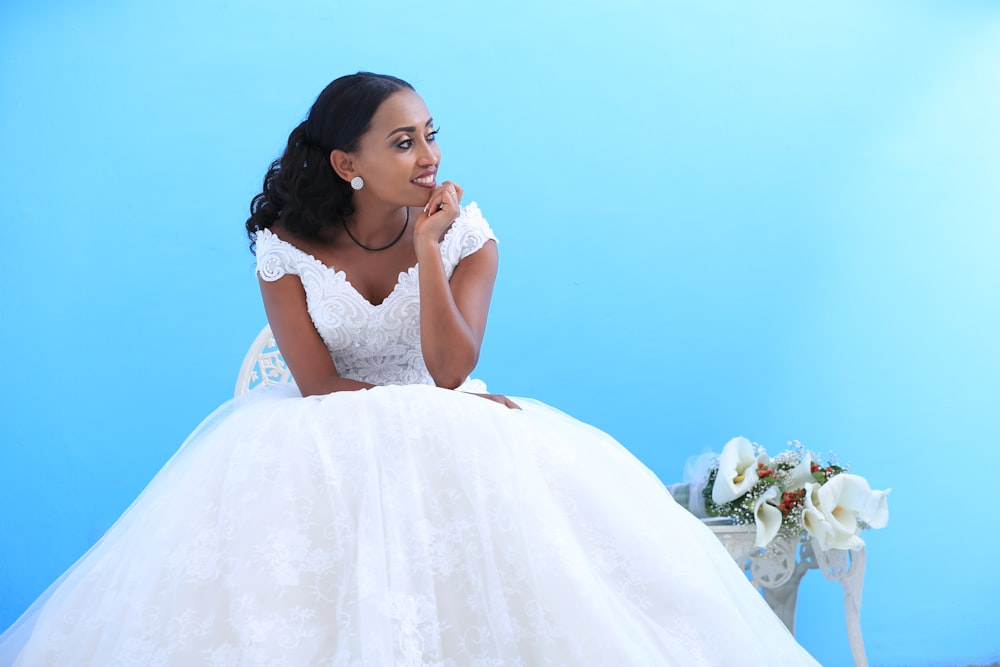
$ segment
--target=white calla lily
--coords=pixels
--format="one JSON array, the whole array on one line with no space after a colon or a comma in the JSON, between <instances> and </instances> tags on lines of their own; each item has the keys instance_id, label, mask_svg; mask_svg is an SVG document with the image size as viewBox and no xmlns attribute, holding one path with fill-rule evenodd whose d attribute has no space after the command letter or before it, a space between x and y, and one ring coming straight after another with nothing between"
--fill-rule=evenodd
<instances>
[{"instance_id":1,"label":"white calla lily","mask_svg":"<svg viewBox=\"0 0 1000 667\"><path fill-rule=\"evenodd\" d=\"M754 511L756 534L754 545L759 548L764 548L775 538L781 527L783 516L781 510L769 502L779 497L780 492L779 487L775 485L768 488L754 503Z\"/></svg>"},{"instance_id":2,"label":"white calla lily","mask_svg":"<svg viewBox=\"0 0 1000 667\"><path fill-rule=\"evenodd\" d=\"M803 458L787 475L785 483L785 491L794 491L803 488L809 483L816 481L812 473L812 468L813 460L811 454L806 453Z\"/></svg>"},{"instance_id":3,"label":"white calla lily","mask_svg":"<svg viewBox=\"0 0 1000 667\"><path fill-rule=\"evenodd\" d=\"M814 483L806 485L805 508L803 514L804 527L818 543L821 549L846 549L859 550L865 545L859 535L861 528L859 519L876 528L884 527L888 520L887 496L889 491L872 491L864 477L844 473L835 476L822 485Z\"/></svg>"},{"instance_id":4,"label":"white calla lily","mask_svg":"<svg viewBox=\"0 0 1000 667\"><path fill-rule=\"evenodd\" d=\"M892 491L873 491L865 478L854 474L844 473L835 476L822 486L818 492L821 505L833 507L831 513L837 521L842 521L845 529L849 527L857 528L857 520L860 519L873 528L882 528L888 523L887 495Z\"/></svg>"},{"instance_id":5,"label":"white calla lily","mask_svg":"<svg viewBox=\"0 0 1000 667\"><path fill-rule=\"evenodd\" d=\"M817 494L821 485L814 482L805 485L805 493L802 517L803 526L807 532L816 542L823 551L833 548L845 548L837 545L847 542L850 536L836 535L834 526L828 522L820 506L820 502Z\"/></svg>"},{"instance_id":6,"label":"white calla lily","mask_svg":"<svg viewBox=\"0 0 1000 667\"><path fill-rule=\"evenodd\" d=\"M739 498L752 488L758 482L757 467L757 458L754 453L753 444L746 438L741 436L732 439L725 445L719 458L719 465L717 475L712 488L712 500L717 504L722 504Z\"/></svg>"}]
</instances>

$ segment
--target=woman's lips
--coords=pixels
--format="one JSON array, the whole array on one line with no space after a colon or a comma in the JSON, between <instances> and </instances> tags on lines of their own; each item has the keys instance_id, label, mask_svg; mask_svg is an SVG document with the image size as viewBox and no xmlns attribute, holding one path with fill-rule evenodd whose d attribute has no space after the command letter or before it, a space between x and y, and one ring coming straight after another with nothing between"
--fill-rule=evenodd
<instances>
[{"instance_id":1,"label":"woman's lips","mask_svg":"<svg viewBox=\"0 0 1000 667\"><path fill-rule=\"evenodd\" d=\"M432 188L436 187L436 173L428 173L411 180L411 182L421 187L428 188Z\"/></svg>"}]
</instances>

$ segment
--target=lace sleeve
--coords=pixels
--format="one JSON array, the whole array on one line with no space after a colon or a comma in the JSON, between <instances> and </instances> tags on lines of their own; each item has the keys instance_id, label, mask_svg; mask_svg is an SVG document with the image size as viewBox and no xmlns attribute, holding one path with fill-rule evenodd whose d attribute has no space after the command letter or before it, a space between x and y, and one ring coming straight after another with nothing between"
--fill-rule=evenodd
<instances>
[{"instance_id":1,"label":"lace sleeve","mask_svg":"<svg viewBox=\"0 0 1000 667\"><path fill-rule=\"evenodd\" d=\"M497 241L496 237L477 205L474 201L463 208L447 233L441 245L441 251L448 277L461 260L479 250L490 240Z\"/></svg>"},{"instance_id":2,"label":"lace sleeve","mask_svg":"<svg viewBox=\"0 0 1000 667\"><path fill-rule=\"evenodd\" d=\"M265 281L275 281L287 274L297 275L298 271L290 246L284 243L268 229L257 231L256 240L257 274Z\"/></svg>"}]
</instances>

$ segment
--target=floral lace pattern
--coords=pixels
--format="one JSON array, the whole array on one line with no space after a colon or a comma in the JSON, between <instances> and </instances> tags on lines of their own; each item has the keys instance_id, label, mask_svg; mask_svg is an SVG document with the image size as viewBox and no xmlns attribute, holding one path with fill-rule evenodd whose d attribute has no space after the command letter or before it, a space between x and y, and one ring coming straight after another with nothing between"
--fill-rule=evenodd
<instances>
[{"instance_id":1,"label":"floral lace pattern","mask_svg":"<svg viewBox=\"0 0 1000 667\"><path fill-rule=\"evenodd\" d=\"M351 284L344 272L328 266L265 229L257 233L257 259L259 276L272 282L287 274L298 275L305 289L309 314L332 356L341 376L380 385L397 384L433 384L422 358L419 329L419 265L399 274L395 288L381 304L372 305ZM496 239L476 204L464 206L442 241L440 253L449 279L460 260L480 249L489 240Z\"/></svg>"}]
</instances>

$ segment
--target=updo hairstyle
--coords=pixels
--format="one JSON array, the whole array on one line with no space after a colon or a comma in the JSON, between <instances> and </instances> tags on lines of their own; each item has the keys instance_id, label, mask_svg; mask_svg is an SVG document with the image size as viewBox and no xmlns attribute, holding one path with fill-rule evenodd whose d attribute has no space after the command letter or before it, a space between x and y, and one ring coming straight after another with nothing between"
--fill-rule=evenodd
<instances>
[{"instance_id":1,"label":"updo hairstyle","mask_svg":"<svg viewBox=\"0 0 1000 667\"><path fill-rule=\"evenodd\" d=\"M265 176L262 192L253 198L246 226L251 252L255 252L255 237L258 230L271 227L278 219L289 232L307 238L316 238L324 227L341 224L354 213L350 185L336 174L330 163L330 153L336 149L352 152L357 150L360 137L368 130L373 116L383 101L392 94L404 89L413 90L411 84L395 77L364 72L337 78L322 91L312 106L307 118L292 131L282 156L271 164Z\"/></svg>"}]
</instances>

